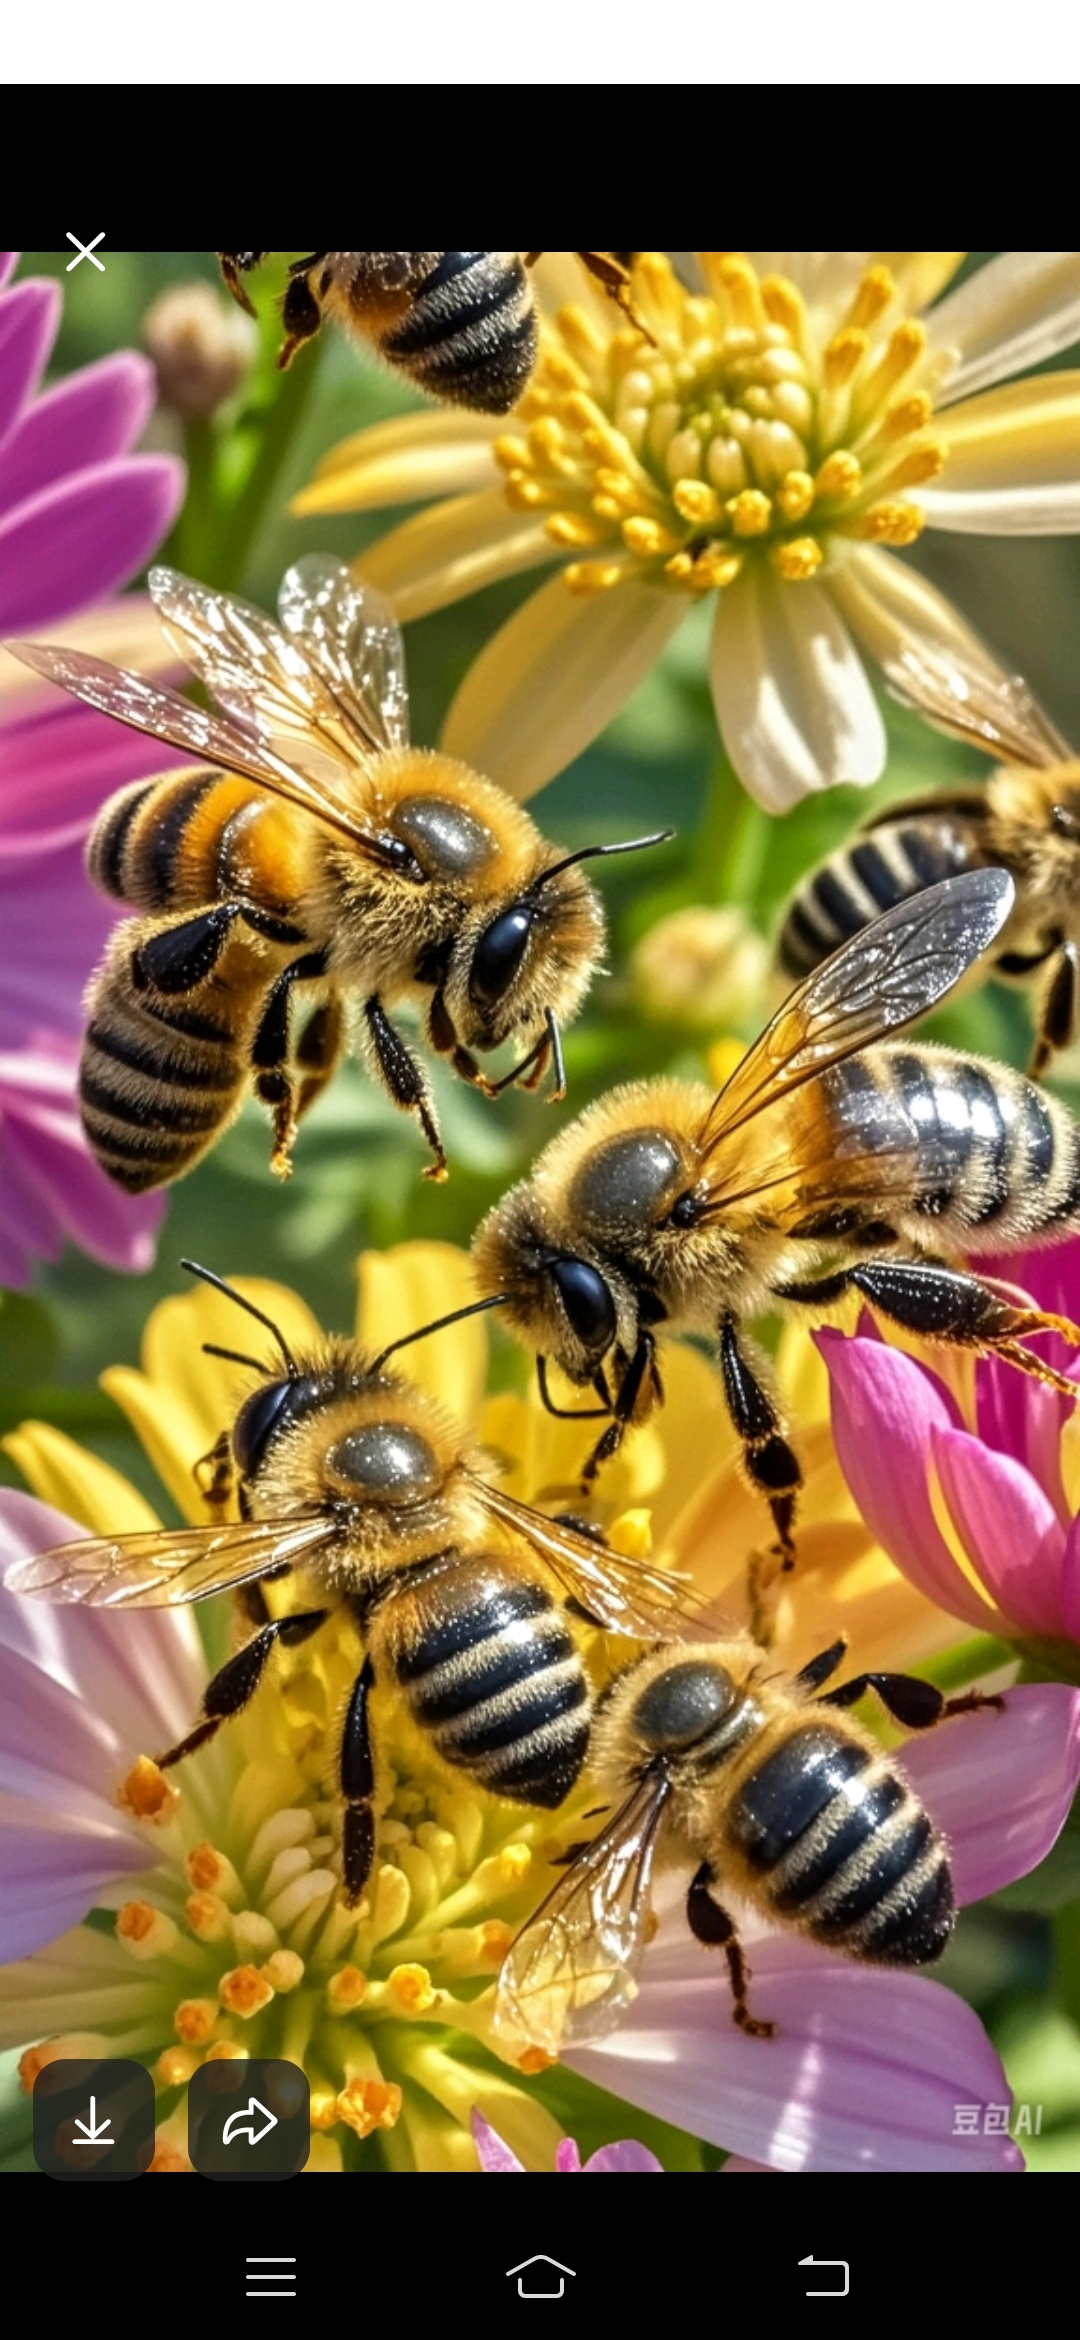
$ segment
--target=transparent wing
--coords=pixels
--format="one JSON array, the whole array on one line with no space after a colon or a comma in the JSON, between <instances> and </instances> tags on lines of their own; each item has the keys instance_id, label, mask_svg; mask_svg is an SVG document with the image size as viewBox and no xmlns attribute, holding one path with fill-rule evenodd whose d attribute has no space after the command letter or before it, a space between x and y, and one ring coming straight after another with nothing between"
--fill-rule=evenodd
<instances>
[{"instance_id":1,"label":"transparent wing","mask_svg":"<svg viewBox=\"0 0 1080 2340\"><path fill-rule=\"evenodd\" d=\"M491 1515L525 1541L567 1591L604 1629L648 1641L715 1638L730 1630L730 1619L724 1618L697 1593L690 1580L620 1554L550 1518L485 1481L475 1479L475 1490Z\"/></svg>"},{"instance_id":2,"label":"transparent wing","mask_svg":"<svg viewBox=\"0 0 1080 2340\"><path fill-rule=\"evenodd\" d=\"M1014 886L1006 871L980 868L958 874L896 905L837 950L795 989L739 1065L707 1114L700 1139L706 1156L750 1120L838 1062L924 1014L957 984L998 934L1013 904Z\"/></svg>"},{"instance_id":3,"label":"transparent wing","mask_svg":"<svg viewBox=\"0 0 1080 2340\"><path fill-rule=\"evenodd\" d=\"M168 638L218 702L251 737L326 788L354 779L358 768L366 767L376 742L352 687L341 696L310 654L306 640L238 597L215 591L165 567L151 569L148 584Z\"/></svg>"},{"instance_id":4,"label":"transparent wing","mask_svg":"<svg viewBox=\"0 0 1080 2340\"><path fill-rule=\"evenodd\" d=\"M496 1993L493 2024L508 2046L525 2041L555 2058L568 2047L601 2039L617 2024L637 1994L636 1976L647 1940L650 1883L657 1833L670 1789L662 1774L642 1778L607 1826L580 1853L514 1942L502 1967Z\"/></svg>"},{"instance_id":5,"label":"transparent wing","mask_svg":"<svg viewBox=\"0 0 1080 2340\"><path fill-rule=\"evenodd\" d=\"M68 691L72 696L141 732L193 754L203 761L251 780L349 838L352 843L376 858L383 858L379 840L356 822L338 798L300 771L295 770L228 716L203 710L170 689L85 654L55 646L11 642L5 645L18 660Z\"/></svg>"},{"instance_id":6,"label":"transparent wing","mask_svg":"<svg viewBox=\"0 0 1080 2340\"><path fill-rule=\"evenodd\" d=\"M1022 677L1005 674L986 652L982 663L959 666L955 648L950 655L935 651L929 640L917 644L909 640L901 651L883 661L891 694L944 732L1005 761L1042 769L1073 758L1074 753L1028 688Z\"/></svg>"},{"instance_id":7,"label":"transparent wing","mask_svg":"<svg viewBox=\"0 0 1080 2340\"><path fill-rule=\"evenodd\" d=\"M290 568L283 581L278 600L279 619L286 634L298 644L373 751L384 752L409 745L408 704L403 639L390 602L373 587L354 579L347 567L327 556L312 554Z\"/></svg>"},{"instance_id":8,"label":"transparent wing","mask_svg":"<svg viewBox=\"0 0 1080 2340\"><path fill-rule=\"evenodd\" d=\"M322 1515L301 1521L263 1521L156 1531L110 1539L84 1538L17 1562L5 1576L5 1589L46 1599L56 1604L81 1604L106 1607L182 1605L238 1586L293 1564L334 1540L334 1523Z\"/></svg>"}]
</instances>

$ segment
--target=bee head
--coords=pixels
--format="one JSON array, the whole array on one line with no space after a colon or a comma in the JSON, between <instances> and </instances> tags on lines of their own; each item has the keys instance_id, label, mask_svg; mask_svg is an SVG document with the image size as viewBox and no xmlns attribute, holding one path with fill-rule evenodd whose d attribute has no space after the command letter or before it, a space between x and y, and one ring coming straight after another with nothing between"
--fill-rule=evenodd
<instances>
[{"instance_id":1,"label":"bee head","mask_svg":"<svg viewBox=\"0 0 1080 2340\"><path fill-rule=\"evenodd\" d=\"M323 1403L326 1391L325 1375L294 1372L286 1377L268 1380L243 1403L233 1425L231 1436L233 1455L240 1478L249 1482L258 1474L273 1440Z\"/></svg>"},{"instance_id":2,"label":"bee head","mask_svg":"<svg viewBox=\"0 0 1080 2340\"><path fill-rule=\"evenodd\" d=\"M621 1277L615 1282L598 1256L591 1257L571 1242L558 1240L529 1181L510 1191L485 1219L474 1238L473 1257L480 1289L501 1295L506 1322L525 1346L538 1355L552 1357L571 1380L583 1386L591 1382L616 1342L624 1338L634 1314L633 1298Z\"/></svg>"}]
</instances>

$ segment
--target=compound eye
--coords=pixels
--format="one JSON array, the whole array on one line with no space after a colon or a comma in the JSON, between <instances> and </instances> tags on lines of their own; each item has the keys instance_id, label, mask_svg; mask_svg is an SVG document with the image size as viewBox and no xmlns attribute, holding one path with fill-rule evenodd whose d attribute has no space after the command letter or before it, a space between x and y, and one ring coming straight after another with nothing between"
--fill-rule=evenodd
<instances>
[{"instance_id":1,"label":"compound eye","mask_svg":"<svg viewBox=\"0 0 1080 2340\"><path fill-rule=\"evenodd\" d=\"M552 1263L551 1272L572 1330L590 1353L601 1356L611 1347L616 1335L616 1314L610 1291L603 1277L587 1263L574 1258L565 1258Z\"/></svg>"},{"instance_id":2,"label":"compound eye","mask_svg":"<svg viewBox=\"0 0 1080 2340\"><path fill-rule=\"evenodd\" d=\"M232 1432L232 1446L235 1460L242 1477L250 1479L256 1471L275 1432L283 1426L296 1384L294 1378L266 1385L247 1399L238 1414Z\"/></svg>"},{"instance_id":3,"label":"compound eye","mask_svg":"<svg viewBox=\"0 0 1080 2340\"><path fill-rule=\"evenodd\" d=\"M527 904L518 904L498 916L480 936L474 954L469 980L469 998L474 1007L491 1008L500 1001L520 970L535 914L533 907Z\"/></svg>"}]
</instances>

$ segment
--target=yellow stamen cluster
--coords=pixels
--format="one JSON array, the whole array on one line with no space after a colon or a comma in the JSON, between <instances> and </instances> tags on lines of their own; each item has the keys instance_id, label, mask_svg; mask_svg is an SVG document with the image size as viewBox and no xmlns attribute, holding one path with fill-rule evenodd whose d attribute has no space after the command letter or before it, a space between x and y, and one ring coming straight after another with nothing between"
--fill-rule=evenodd
<instances>
[{"instance_id":1,"label":"yellow stamen cluster","mask_svg":"<svg viewBox=\"0 0 1080 2340\"><path fill-rule=\"evenodd\" d=\"M814 576L842 538L906 546L920 533L924 517L908 491L940 474L947 449L932 433L925 330L904 314L890 270L878 265L866 270L843 317L826 335L790 280L758 274L743 254L705 254L707 293L687 292L662 254L640 254L634 268L633 301L653 340L627 324L601 324L596 312L570 306L545 327L540 361L513 418L519 426L494 443L511 507L544 515L547 535L571 557L562 572L571 591L592 594L633 575L695 595L731 584L753 554L766 557L780 578L797 584Z\"/></svg>"}]
</instances>

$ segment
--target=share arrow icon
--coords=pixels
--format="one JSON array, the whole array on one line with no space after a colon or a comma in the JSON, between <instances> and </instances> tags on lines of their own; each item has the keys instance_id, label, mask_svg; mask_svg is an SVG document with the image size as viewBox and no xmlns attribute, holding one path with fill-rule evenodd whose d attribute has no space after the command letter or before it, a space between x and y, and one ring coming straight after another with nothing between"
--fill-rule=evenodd
<instances>
[{"instance_id":1,"label":"share arrow icon","mask_svg":"<svg viewBox=\"0 0 1080 2340\"><path fill-rule=\"evenodd\" d=\"M72 2143L77 2146L87 2146L106 2141L111 2144L115 2142L109 2133L111 2128L111 2118L106 2118L98 2127L96 2112L96 2096L92 2095L90 2099L89 2127L83 2121L75 2120L74 2127L83 2134L73 2136Z\"/></svg>"},{"instance_id":2,"label":"share arrow icon","mask_svg":"<svg viewBox=\"0 0 1080 2340\"><path fill-rule=\"evenodd\" d=\"M251 2146L259 2143L278 2124L277 2119L260 2100L252 2095L245 2109L234 2112L226 2122L222 2134L222 2142L227 2145L239 2137L246 2136ZM265 2126L256 2126L255 2119L256 2114L264 2116Z\"/></svg>"}]
</instances>

